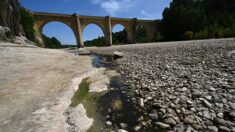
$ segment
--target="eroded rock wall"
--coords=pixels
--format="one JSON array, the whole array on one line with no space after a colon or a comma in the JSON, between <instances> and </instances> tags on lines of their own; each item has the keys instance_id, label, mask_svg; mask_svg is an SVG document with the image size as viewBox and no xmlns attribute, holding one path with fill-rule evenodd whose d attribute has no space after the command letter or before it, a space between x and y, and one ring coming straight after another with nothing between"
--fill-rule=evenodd
<instances>
[{"instance_id":1,"label":"eroded rock wall","mask_svg":"<svg viewBox=\"0 0 235 132\"><path fill-rule=\"evenodd\" d=\"M18 0L0 0L0 26L4 27L8 27L10 29L13 36L19 36L24 35L24 33L23 28L20 22L20 8Z\"/></svg>"}]
</instances>

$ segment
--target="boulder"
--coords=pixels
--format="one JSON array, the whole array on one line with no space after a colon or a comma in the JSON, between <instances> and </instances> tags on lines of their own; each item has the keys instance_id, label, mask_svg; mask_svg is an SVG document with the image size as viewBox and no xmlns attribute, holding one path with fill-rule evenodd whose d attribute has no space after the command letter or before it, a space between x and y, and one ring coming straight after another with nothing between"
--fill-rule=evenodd
<instances>
[{"instance_id":1,"label":"boulder","mask_svg":"<svg viewBox=\"0 0 235 132\"><path fill-rule=\"evenodd\" d=\"M90 55L92 53L90 51L85 48L79 48L78 52L76 53L79 55Z\"/></svg>"},{"instance_id":2,"label":"boulder","mask_svg":"<svg viewBox=\"0 0 235 132\"><path fill-rule=\"evenodd\" d=\"M11 31L8 27L4 27L0 26L0 40L6 40L11 37Z\"/></svg>"},{"instance_id":3,"label":"boulder","mask_svg":"<svg viewBox=\"0 0 235 132\"><path fill-rule=\"evenodd\" d=\"M25 44L27 40L24 36L17 36L13 38L13 42L17 44Z\"/></svg>"},{"instance_id":4,"label":"boulder","mask_svg":"<svg viewBox=\"0 0 235 132\"><path fill-rule=\"evenodd\" d=\"M124 53L116 51L114 51L113 56L114 61L116 59L122 58L126 55Z\"/></svg>"}]
</instances>

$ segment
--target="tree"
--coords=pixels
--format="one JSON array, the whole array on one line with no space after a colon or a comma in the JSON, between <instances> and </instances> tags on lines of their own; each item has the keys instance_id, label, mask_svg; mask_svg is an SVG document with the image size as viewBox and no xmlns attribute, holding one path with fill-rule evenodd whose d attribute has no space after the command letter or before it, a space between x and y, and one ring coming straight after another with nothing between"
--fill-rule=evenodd
<instances>
[{"instance_id":1,"label":"tree","mask_svg":"<svg viewBox=\"0 0 235 132\"><path fill-rule=\"evenodd\" d=\"M231 36L235 36L233 33L232 28L235 22L235 0L173 0L169 8L166 8L163 13L163 18L161 21L160 27L161 33L166 40L182 40L186 31L191 31L195 33L193 37L198 39L209 38Z\"/></svg>"},{"instance_id":2,"label":"tree","mask_svg":"<svg viewBox=\"0 0 235 132\"><path fill-rule=\"evenodd\" d=\"M33 28L35 20L34 19L31 15L30 12L23 7L20 7L21 22L26 36L29 40L34 41L35 41L35 33Z\"/></svg>"},{"instance_id":3,"label":"tree","mask_svg":"<svg viewBox=\"0 0 235 132\"><path fill-rule=\"evenodd\" d=\"M59 40L58 40L54 37L51 38L46 36L47 35L42 34L43 41L44 45L45 48L49 48L56 49L62 48L62 46Z\"/></svg>"},{"instance_id":4,"label":"tree","mask_svg":"<svg viewBox=\"0 0 235 132\"><path fill-rule=\"evenodd\" d=\"M119 32L113 33L112 34L112 40L114 45L123 44L127 43L127 32L124 28L124 30Z\"/></svg>"}]
</instances>

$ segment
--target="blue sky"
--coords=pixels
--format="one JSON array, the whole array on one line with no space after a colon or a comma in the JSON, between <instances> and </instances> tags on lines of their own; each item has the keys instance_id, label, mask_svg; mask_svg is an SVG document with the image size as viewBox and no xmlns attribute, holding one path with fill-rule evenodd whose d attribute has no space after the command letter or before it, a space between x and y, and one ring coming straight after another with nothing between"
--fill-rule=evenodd
<instances>
[{"instance_id":1,"label":"blue sky","mask_svg":"<svg viewBox=\"0 0 235 132\"><path fill-rule=\"evenodd\" d=\"M105 16L109 15L113 17L129 18L150 19L161 19L164 8L169 6L169 5L172 0L20 0L21 5L33 11L56 13L72 14L75 13L82 15L101 16ZM60 40L63 44L77 44L73 33L71 29L65 25L61 23L57 22L51 22L46 25L43 29L43 33L50 37L53 36ZM99 36L103 36L103 32L97 26L92 24L93 25L88 25L85 29L83 33L83 40L90 40L95 38ZM115 26L112 32L116 32L121 30L124 28L121 26Z\"/></svg>"}]
</instances>

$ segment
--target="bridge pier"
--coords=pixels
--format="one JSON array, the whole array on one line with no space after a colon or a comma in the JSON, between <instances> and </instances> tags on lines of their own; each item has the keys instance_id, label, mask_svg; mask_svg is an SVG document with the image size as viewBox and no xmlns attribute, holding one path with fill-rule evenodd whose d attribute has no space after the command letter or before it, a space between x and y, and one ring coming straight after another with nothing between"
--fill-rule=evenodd
<instances>
[{"instance_id":1,"label":"bridge pier","mask_svg":"<svg viewBox=\"0 0 235 132\"><path fill-rule=\"evenodd\" d=\"M129 44L137 43L136 42L136 32L137 22L137 18L133 19L132 22L134 24L129 25L127 31L127 40Z\"/></svg>"},{"instance_id":2,"label":"bridge pier","mask_svg":"<svg viewBox=\"0 0 235 132\"><path fill-rule=\"evenodd\" d=\"M74 22L75 31L74 31L77 43L77 47L79 48L83 48L84 46L83 36L82 33L81 28L82 30L81 26L79 17L81 17L79 15L75 14L73 14L73 17L75 21L74 20L75 24Z\"/></svg>"},{"instance_id":3,"label":"bridge pier","mask_svg":"<svg viewBox=\"0 0 235 132\"><path fill-rule=\"evenodd\" d=\"M147 42L155 42L156 41L157 33L156 28L157 30L157 23L155 22L156 23L152 23L146 26L147 32Z\"/></svg>"},{"instance_id":4,"label":"bridge pier","mask_svg":"<svg viewBox=\"0 0 235 132\"><path fill-rule=\"evenodd\" d=\"M110 16L106 16L105 19L105 32L104 30L105 42L106 46L111 46L112 44L112 31L111 24L111 20Z\"/></svg>"}]
</instances>

